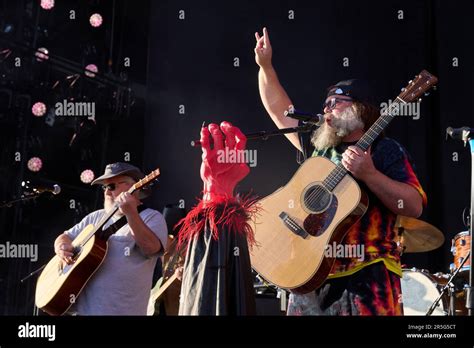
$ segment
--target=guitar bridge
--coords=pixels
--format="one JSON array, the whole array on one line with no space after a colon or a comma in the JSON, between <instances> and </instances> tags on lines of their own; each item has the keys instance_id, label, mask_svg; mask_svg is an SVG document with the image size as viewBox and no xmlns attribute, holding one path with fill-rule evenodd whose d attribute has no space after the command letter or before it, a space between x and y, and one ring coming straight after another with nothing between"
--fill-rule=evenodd
<instances>
[{"instance_id":1,"label":"guitar bridge","mask_svg":"<svg viewBox=\"0 0 474 348\"><path fill-rule=\"evenodd\" d=\"M304 229L303 227L299 226L299 224L285 212L281 212L279 216L282 220L285 225L290 231L304 239L309 235Z\"/></svg>"}]
</instances>

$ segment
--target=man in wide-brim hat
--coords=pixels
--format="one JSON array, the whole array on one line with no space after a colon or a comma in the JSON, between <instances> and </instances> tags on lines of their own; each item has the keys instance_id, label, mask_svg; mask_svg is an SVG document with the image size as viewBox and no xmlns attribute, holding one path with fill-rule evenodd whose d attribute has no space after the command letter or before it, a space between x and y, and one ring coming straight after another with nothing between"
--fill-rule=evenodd
<instances>
[{"instance_id":1,"label":"man in wide-brim hat","mask_svg":"<svg viewBox=\"0 0 474 348\"><path fill-rule=\"evenodd\" d=\"M102 238L108 241L107 253L103 262L99 268L89 280L71 308L69 313L81 315L146 315L146 311L148 302L154 268L158 257L166 247L167 237L167 230L166 223L162 215L158 211L143 207L140 200L150 193L146 190L131 194L127 191L144 176L140 169L130 164L119 162L107 165L104 174L93 181L92 185L101 185L104 192L104 208L90 213L80 222L60 235L54 242L55 251L65 264L74 264L74 259L72 242L87 225L91 224L96 226L110 209L113 209L115 204L119 206L118 210L96 235L96 238Z\"/></svg>"}]
</instances>

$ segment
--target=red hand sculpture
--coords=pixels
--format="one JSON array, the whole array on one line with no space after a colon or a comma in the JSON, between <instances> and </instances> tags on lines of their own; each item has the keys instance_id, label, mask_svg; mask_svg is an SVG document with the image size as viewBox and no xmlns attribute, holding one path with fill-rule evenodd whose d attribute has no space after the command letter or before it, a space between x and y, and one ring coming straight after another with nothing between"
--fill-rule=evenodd
<instances>
[{"instance_id":1,"label":"red hand sculpture","mask_svg":"<svg viewBox=\"0 0 474 348\"><path fill-rule=\"evenodd\" d=\"M202 163L200 171L201 177L204 183L203 198L204 203L218 200L229 199L233 197L234 190L237 183L247 176L250 170L246 163L229 163L225 161L226 157L225 154L234 151L236 152L245 150L246 144L246 138L239 128L233 126L231 123L225 121L220 124L220 128L217 124L211 124L207 127L201 128ZM211 148L211 138L213 143L213 148ZM239 158L238 155L233 158Z\"/></svg>"}]
</instances>

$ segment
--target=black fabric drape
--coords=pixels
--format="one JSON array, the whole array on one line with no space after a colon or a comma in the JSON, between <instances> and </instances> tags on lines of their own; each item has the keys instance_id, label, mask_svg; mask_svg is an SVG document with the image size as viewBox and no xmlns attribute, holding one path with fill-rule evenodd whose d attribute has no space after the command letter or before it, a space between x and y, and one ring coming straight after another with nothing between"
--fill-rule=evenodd
<instances>
[{"instance_id":1,"label":"black fabric drape","mask_svg":"<svg viewBox=\"0 0 474 348\"><path fill-rule=\"evenodd\" d=\"M255 298L247 240L244 234L231 232L224 227L220 230L218 239L214 239L207 223L204 231L190 240L185 261L179 315L256 315Z\"/></svg>"}]
</instances>

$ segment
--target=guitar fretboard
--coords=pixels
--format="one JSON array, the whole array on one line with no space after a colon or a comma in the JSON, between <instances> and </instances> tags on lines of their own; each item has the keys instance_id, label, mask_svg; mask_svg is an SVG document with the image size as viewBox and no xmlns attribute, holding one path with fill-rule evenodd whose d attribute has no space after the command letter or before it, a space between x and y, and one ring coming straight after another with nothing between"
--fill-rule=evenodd
<instances>
[{"instance_id":1,"label":"guitar fretboard","mask_svg":"<svg viewBox=\"0 0 474 348\"><path fill-rule=\"evenodd\" d=\"M366 151L393 119L395 117L391 114L396 110L399 110L401 104L407 103L398 96L390 105L388 109L379 117L369 129L359 140L355 145L364 151ZM323 182L323 186L331 192L347 174L347 171L341 162L331 172L328 176Z\"/></svg>"}]
</instances>

